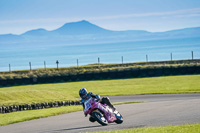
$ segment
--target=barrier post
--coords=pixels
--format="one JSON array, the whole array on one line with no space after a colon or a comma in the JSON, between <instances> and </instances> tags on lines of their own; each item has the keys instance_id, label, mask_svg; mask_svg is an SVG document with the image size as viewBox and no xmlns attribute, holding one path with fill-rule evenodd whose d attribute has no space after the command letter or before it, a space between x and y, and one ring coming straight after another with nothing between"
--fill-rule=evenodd
<instances>
[{"instance_id":1,"label":"barrier post","mask_svg":"<svg viewBox=\"0 0 200 133\"><path fill-rule=\"evenodd\" d=\"M79 62L77 58L77 67L79 67Z\"/></svg>"},{"instance_id":2,"label":"barrier post","mask_svg":"<svg viewBox=\"0 0 200 133\"><path fill-rule=\"evenodd\" d=\"M32 62L29 62L30 72L32 70L31 63Z\"/></svg>"},{"instance_id":3,"label":"barrier post","mask_svg":"<svg viewBox=\"0 0 200 133\"><path fill-rule=\"evenodd\" d=\"M192 61L193 59L194 55L193 57L193 51L191 51L192 57Z\"/></svg>"},{"instance_id":4,"label":"barrier post","mask_svg":"<svg viewBox=\"0 0 200 133\"><path fill-rule=\"evenodd\" d=\"M100 69L100 58L98 56L98 66Z\"/></svg>"},{"instance_id":5,"label":"barrier post","mask_svg":"<svg viewBox=\"0 0 200 133\"><path fill-rule=\"evenodd\" d=\"M11 65L9 63L9 72L11 72Z\"/></svg>"},{"instance_id":6,"label":"barrier post","mask_svg":"<svg viewBox=\"0 0 200 133\"><path fill-rule=\"evenodd\" d=\"M59 63L58 59L56 62L57 66L57 71L59 69L58 65Z\"/></svg>"},{"instance_id":7,"label":"barrier post","mask_svg":"<svg viewBox=\"0 0 200 133\"><path fill-rule=\"evenodd\" d=\"M146 55L146 62L148 62L148 55Z\"/></svg>"},{"instance_id":8,"label":"barrier post","mask_svg":"<svg viewBox=\"0 0 200 133\"><path fill-rule=\"evenodd\" d=\"M171 62L173 60L172 57L172 52L171 55Z\"/></svg>"},{"instance_id":9,"label":"barrier post","mask_svg":"<svg viewBox=\"0 0 200 133\"><path fill-rule=\"evenodd\" d=\"M46 61L44 61L44 68L46 71Z\"/></svg>"}]
</instances>

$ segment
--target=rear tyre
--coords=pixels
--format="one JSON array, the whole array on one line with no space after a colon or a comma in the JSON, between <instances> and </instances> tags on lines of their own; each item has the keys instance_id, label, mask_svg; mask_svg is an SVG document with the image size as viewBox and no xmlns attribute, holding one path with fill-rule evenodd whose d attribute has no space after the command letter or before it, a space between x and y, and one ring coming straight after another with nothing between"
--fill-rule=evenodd
<instances>
[{"instance_id":1,"label":"rear tyre","mask_svg":"<svg viewBox=\"0 0 200 133\"><path fill-rule=\"evenodd\" d=\"M118 112L116 112L115 115L117 119L115 122L115 123L120 124L123 122L123 118L121 114Z\"/></svg>"},{"instance_id":2,"label":"rear tyre","mask_svg":"<svg viewBox=\"0 0 200 133\"><path fill-rule=\"evenodd\" d=\"M108 123L104 116L99 112L93 112L92 115L95 120L100 124L103 126L109 125L108 124Z\"/></svg>"}]
</instances>

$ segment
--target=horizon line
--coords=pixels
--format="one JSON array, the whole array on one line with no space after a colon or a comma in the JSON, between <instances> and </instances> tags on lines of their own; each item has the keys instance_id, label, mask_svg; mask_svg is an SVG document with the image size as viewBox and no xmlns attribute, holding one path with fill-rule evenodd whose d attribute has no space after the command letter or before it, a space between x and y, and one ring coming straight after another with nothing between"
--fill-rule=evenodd
<instances>
[{"instance_id":1,"label":"horizon line","mask_svg":"<svg viewBox=\"0 0 200 133\"><path fill-rule=\"evenodd\" d=\"M154 32L146 30L111 30L103 28L95 24L91 23L92 24L97 26L103 29L111 31L144 31L152 33L159 33L173 31L178 30L189 29L196 28L200 28L200 26L191 27L179 28L170 30L162 31L158 31ZM42 29L47 31L50 32L56 30L57 29L50 30L48 30L44 28L39 28L35 29L31 29L22 33L18 34L10 33L0 34L1 35L21 35L26 33L27 32L31 31L38 30ZM58 29L65 25L65 24L74 23L81 22L82 21L86 21L90 23L89 21L85 20L79 20L81 21L77 21L66 23L61 26L57 28Z\"/></svg>"}]
</instances>

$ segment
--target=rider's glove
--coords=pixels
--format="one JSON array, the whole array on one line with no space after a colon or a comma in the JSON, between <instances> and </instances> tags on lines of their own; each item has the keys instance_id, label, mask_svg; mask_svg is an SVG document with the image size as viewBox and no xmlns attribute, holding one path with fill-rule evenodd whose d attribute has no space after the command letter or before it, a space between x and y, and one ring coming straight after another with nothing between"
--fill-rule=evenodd
<instances>
[{"instance_id":1,"label":"rider's glove","mask_svg":"<svg viewBox=\"0 0 200 133\"><path fill-rule=\"evenodd\" d=\"M96 95L97 102L98 101L100 100L100 96L98 95Z\"/></svg>"}]
</instances>

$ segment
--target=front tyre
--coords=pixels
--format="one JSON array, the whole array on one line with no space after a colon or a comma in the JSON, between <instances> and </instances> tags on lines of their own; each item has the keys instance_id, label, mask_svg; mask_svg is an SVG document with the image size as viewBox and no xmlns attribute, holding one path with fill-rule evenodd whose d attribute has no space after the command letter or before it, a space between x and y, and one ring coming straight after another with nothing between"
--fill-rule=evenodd
<instances>
[{"instance_id":1,"label":"front tyre","mask_svg":"<svg viewBox=\"0 0 200 133\"><path fill-rule=\"evenodd\" d=\"M99 112L93 112L92 115L95 120L100 124L103 126L109 125L108 124L108 123L104 116Z\"/></svg>"},{"instance_id":2,"label":"front tyre","mask_svg":"<svg viewBox=\"0 0 200 133\"><path fill-rule=\"evenodd\" d=\"M123 118L121 114L117 111L115 112L114 112L117 119L115 122L118 124L121 124L123 122Z\"/></svg>"}]
</instances>

